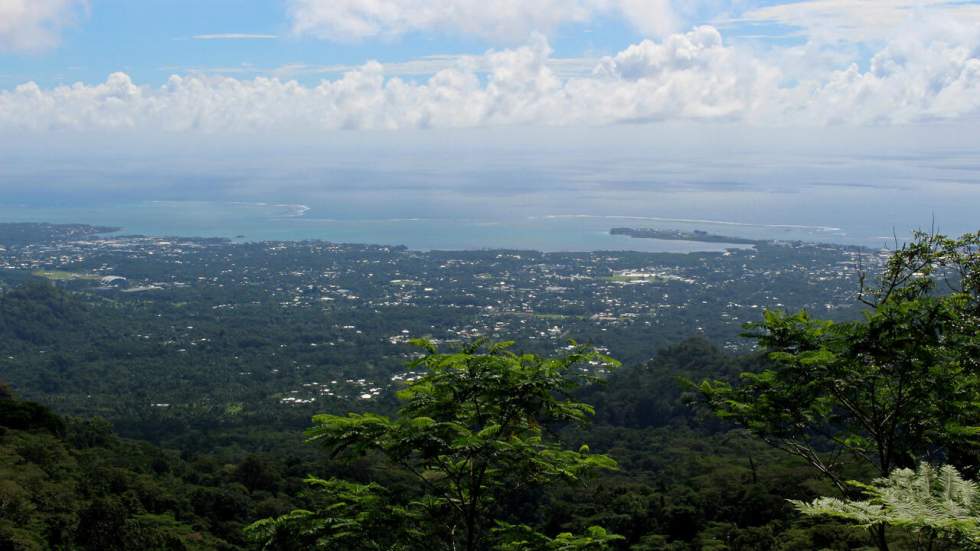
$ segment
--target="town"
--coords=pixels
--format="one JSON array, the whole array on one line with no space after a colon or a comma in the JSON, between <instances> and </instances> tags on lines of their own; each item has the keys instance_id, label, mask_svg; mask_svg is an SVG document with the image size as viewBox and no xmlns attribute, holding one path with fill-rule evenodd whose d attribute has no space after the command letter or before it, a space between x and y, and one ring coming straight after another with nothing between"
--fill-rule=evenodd
<instances>
[{"instance_id":1,"label":"town","mask_svg":"<svg viewBox=\"0 0 980 551\"><path fill-rule=\"evenodd\" d=\"M398 246L336 244L321 241L240 243L222 239L122 236L97 228L35 226L35 239L24 239L25 228L18 226L18 239L7 238L0 224L0 280L8 291L27 280L46 281L84 303L88 316L98 320L109 310L126 321L108 329L118 354L94 353L56 381L42 379L36 367L67 351L25 341L4 343L0 374L31 397L57 393L70 411L116 417L119 409L144 408L159 416L217 408L231 416L274 407L299 408L305 415L333 401L353 403L383 399L412 373L409 363L417 354L410 341L421 337L443 345L476 339L513 340L535 352L552 353L574 341L595 344L625 363L643 364L661 347L697 335L734 352L748 350L753 341L740 337L745 323L760 320L763 309L807 310L829 318L847 318L856 312L859 271L876 271L884 257L879 252L845 246L804 243L759 243L753 248L714 253L662 254L622 251L559 253L508 250L414 251ZM117 381L129 380L130 390L120 401ZM106 371L121 375L112 388L104 385Z\"/></svg>"}]
</instances>

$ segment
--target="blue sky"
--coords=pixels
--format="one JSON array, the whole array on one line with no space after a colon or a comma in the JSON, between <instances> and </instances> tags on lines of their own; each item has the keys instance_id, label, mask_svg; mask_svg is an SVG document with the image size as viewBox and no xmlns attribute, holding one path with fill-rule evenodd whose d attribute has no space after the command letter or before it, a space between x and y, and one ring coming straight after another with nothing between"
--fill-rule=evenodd
<instances>
[{"instance_id":1,"label":"blue sky","mask_svg":"<svg viewBox=\"0 0 980 551\"><path fill-rule=\"evenodd\" d=\"M62 31L60 45L40 51L8 51L0 54L0 87L9 88L30 80L46 87L77 82L100 82L111 72L122 71L143 83L160 85L172 74L193 71L223 71L233 69L262 71L293 64L318 65L357 65L369 60L396 62L443 54L479 54L489 49L512 46L517 42L451 32L412 32L402 36L370 39L331 41L292 33L284 0L138 0L92 0L85 15ZM585 23L565 23L549 33L549 41L557 57L610 55L643 38L643 34L621 18L604 16ZM247 39L194 39L202 36L227 34L256 35L263 38ZM706 21L711 15L703 13L691 20ZM303 80L316 80L318 76L300 75Z\"/></svg>"},{"instance_id":2,"label":"blue sky","mask_svg":"<svg viewBox=\"0 0 980 551\"><path fill-rule=\"evenodd\" d=\"M413 31L400 36L334 41L293 33L285 0L95 0L77 7L75 21L62 27L58 46L36 50L0 52L0 87L9 88L30 80L46 87L77 82L100 82L110 73L121 71L146 84L161 84L172 74L192 71L219 72L235 69L250 75L292 64L317 65L356 65L369 60L397 62L444 54L479 54L489 49L513 46L520 40L470 35L449 29ZM548 30L548 40L557 58L609 56L648 36L622 17L601 13L585 22L567 22ZM725 37L730 40L751 40L761 47L776 47L799 43L805 39L793 32L794 28L777 22L728 23ZM749 4L742 2L722 8L717 4L684 7L678 31L701 24L711 24L749 8ZM751 3L752 8L793 3L769 1ZM255 38L221 39L220 35L255 35ZM303 80L320 78L301 74Z\"/></svg>"},{"instance_id":3,"label":"blue sky","mask_svg":"<svg viewBox=\"0 0 980 551\"><path fill-rule=\"evenodd\" d=\"M974 118L980 97L980 2L973 0L693 0L248 0L0 0L0 132L127 129L218 132L456 127L597 125L675 121L737 121L753 125L904 124Z\"/></svg>"},{"instance_id":4,"label":"blue sky","mask_svg":"<svg viewBox=\"0 0 980 551\"><path fill-rule=\"evenodd\" d=\"M478 54L490 48L512 45L510 40L500 41L448 32L429 33L417 32L396 38L332 41L292 34L283 0L93 0L86 14L77 24L64 28L59 47L38 52L7 52L0 55L0 86L8 88L29 80L47 86L77 82L100 82L111 72L122 71L145 83L161 85L171 74L199 70L207 71L234 68L262 70L293 64L322 65L356 65L372 59L388 62L403 61L439 54ZM566 24L549 37L557 56L571 57L589 54L611 54L643 36L620 19L605 18L585 24ZM200 40L194 36L244 34L275 36L271 39L222 39Z\"/></svg>"}]
</instances>

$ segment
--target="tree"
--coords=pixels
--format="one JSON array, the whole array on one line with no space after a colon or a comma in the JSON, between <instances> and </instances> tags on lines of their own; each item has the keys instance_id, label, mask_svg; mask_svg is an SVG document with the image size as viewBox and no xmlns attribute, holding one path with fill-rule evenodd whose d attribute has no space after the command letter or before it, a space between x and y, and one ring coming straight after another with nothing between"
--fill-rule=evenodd
<instances>
[{"instance_id":1,"label":"tree","mask_svg":"<svg viewBox=\"0 0 980 551\"><path fill-rule=\"evenodd\" d=\"M740 382L704 381L700 386L701 394L716 414L743 425L770 444L799 456L832 480L844 497L852 492L840 471L846 459L853 457L874 468L880 477L887 477L894 468L911 468L923 460L949 459L951 463L970 470L976 464L980 420L980 232L957 239L917 232L914 240L892 254L875 285L867 285L869 276L862 272L859 298L868 308L861 320L844 322L817 320L804 311L792 314L767 310L762 322L748 327L769 360L761 370L742 373ZM877 543L882 550L888 546L880 529Z\"/></svg>"},{"instance_id":2,"label":"tree","mask_svg":"<svg viewBox=\"0 0 980 551\"><path fill-rule=\"evenodd\" d=\"M791 501L798 510L807 516L822 516L843 519L868 527L883 525L899 527L913 532L915 549L929 550L940 549L980 549L980 501L977 484L964 479L954 467L947 465L937 468L923 462L916 471L909 469L896 469L886 478L876 479L872 485L852 483L867 494L870 499L858 501L845 500L829 497L822 497L810 503Z\"/></svg>"},{"instance_id":3,"label":"tree","mask_svg":"<svg viewBox=\"0 0 980 551\"><path fill-rule=\"evenodd\" d=\"M358 533L359 549L395 549L421 539L432 548L476 550L490 549L495 538L508 549L521 549L513 534L535 534L529 527L497 523L506 519L502 501L555 481L576 482L597 469L616 469L616 463L606 455L591 454L585 444L576 450L566 449L555 439L546 437L546 428L556 424L585 423L594 412L589 405L572 400L569 393L585 381L595 379L590 373L595 367L616 365L615 361L583 346L554 359L510 352L511 343L475 343L453 353L439 353L431 342L415 341L428 352L411 366L425 373L398 394L403 403L395 419L375 414L317 415L307 433L309 441L323 446L333 453L378 454L392 467L401 470L417 482L418 492L414 498L393 504L392 494L377 484L353 485L345 481L312 479L308 482L325 501L316 511L296 511L278 519L261 521L249 528L251 538L278 547L298 533L306 534L301 544L329 548L348 535ZM561 535L554 540L536 534L535 541L551 542L546 547L572 549L583 542L616 539L597 530L583 536ZM371 528L380 519L383 530Z\"/></svg>"},{"instance_id":4,"label":"tree","mask_svg":"<svg viewBox=\"0 0 980 551\"><path fill-rule=\"evenodd\" d=\"M306 480L309 487L308 495L317 510L298 509L280 517L261 520L246 528L246 536L251 540L263 543L265 549L342 549L353 551L385 550L390 551L407 551L422 546L421 541L427 536L420 525L421 517L419 510L392 504L390 493L378 484L360 484L335 479L327 480L311 477Z\"/></svg>"},{"instance_id":5,"label":"tree","mask_svg":"<svg viewBox=\"0 0 980 551\"><path fill-rule=\"evenodd\" d=\"M611 543L625 539L620 536L611 534L602 527L594 526L590 527L584 535L574 535L568 532L561 533L554 538L548 537L533 530L526 526L515 526L499 521L497 526L493 531L499 542L497 549L501 551L603 551L609 549Z\"/></svg>"}]
</instances>

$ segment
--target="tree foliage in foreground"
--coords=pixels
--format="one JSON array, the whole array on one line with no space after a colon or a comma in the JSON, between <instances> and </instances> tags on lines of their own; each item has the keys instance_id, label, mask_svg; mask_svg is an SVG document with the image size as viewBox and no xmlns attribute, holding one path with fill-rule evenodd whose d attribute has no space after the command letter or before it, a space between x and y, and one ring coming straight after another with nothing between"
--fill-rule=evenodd
<instances>
[{"instance_id":1,"label":"tree foliage in foreground","mask_svg":"<svg viewBox=\"0 0 980 551\"><path fill-rule=\"evenodd\" d=\"M977 484L963 478L954 467L947 465L937 468L923 462L916 471L909 469L896 469L886 478L878 478L870 485L853 483L868 495L869 499L860 501L823 497L808 503L792 501L795 507L805 515L843 519L869 528L881 525L893 526L908 530L913 534L915 548L925 550L952 549L980 549L980 496Z\"/></svg>"},{"instance_id":2,"label":"tree foliage in foreground","mask_svg":"<svg viewBox=\"0 0 980 551\"><path fill-rule=\"evenodd\" d=\"M893 253L877 283L870 286L862 273L859 299L869 307L860 321L835 322L813 319L804 311L794 314L768 311L762 323L749 325L769 362L762 370L742 374L740 384L704 380L699 389L717 415L738 422L774 446L798 456L832 480L844 498L851 494L842 471L848 459L856 458L885 478L896 468L910 468L922 461L946 461L973 474L980 444L980 232L956 239L917 231L914 240ZM871 525L875 545L883 551L890 548L885 524Z\"/></svg>"},{"instance_id":3,"label":"tree foliage in foreground","mask_svg":"<svg viewBox=\"0 0 980 551\"><path fill-rule=\"evenodd\" d=\"M414 480L417 492L408 499L397 499L393 493L377 484L355 484L348 481L311 479L309 491L322 503L316 510L295 511L282 517L260 521L249 528L249 536L269 548L284 549L294 548L401 549L428 547L434 549L601 549L617 538L596 527L583 535L561 534L552 539L525 526L508 524L507 502L552 482L578 482L598 470L616 469L616 462L606 455L590 453L586 445L571 450L547 435L549 426L586 423L594 413L591 406L573 400L569 394L582 383L593 379L595 368L617 365L615 361L583 346L555 359L510 352L511 343L477 343L452 353L440 353L430 341L416 341L427 353L412 366L425 373L398 394L403 403L394 419L376 414L316 415L308 439L336 454L371 455Z\"/></svg>"},{"instance_id":4,"label":"tree foliage in foreground","mask_svg":"<svg viewBox=\"0 0 980 551\"><path fill-rule=\"evenodd\" d=\"M912 243L893 253L877 285L862 285L860 297L869 307L862 320L837 322L814 319L805 311L794 314L767 311L763 322L749 326L770 361L761 371L743 373L739 384L706 380L699 388L717 414L745 426L771 444L801 457L831 479L845 496L849 491L840 470L845 460L854 456L875 469L882 478L895 468L913 468L922 460L945 460L964 469L977 464L980 422L980 232L955 239L919 232Z\"/></svg>"}]
</instances>

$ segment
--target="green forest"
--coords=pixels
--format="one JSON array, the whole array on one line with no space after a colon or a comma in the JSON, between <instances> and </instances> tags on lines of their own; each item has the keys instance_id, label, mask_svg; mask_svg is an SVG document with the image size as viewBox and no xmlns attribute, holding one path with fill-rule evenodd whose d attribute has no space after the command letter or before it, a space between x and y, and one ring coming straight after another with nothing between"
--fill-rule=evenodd
<instances>
[{"instance_id":1,"label":"green forest","mask_svg":"<svg viewBox=\"0 0 980 551\"><path fill-rule=\"evenodd\" d=\"M363 309L306 310L263 303L259 287L240 299L257 303L224 320L206 316L229 302L230 286L163 286L148 295L91 289L93 279L53 278L54 261L6 271L0 303L2 349L0 400L0 550L112 549L571 550L907 550L980 549L980 497L977 485L980 445L980 233L955 238L921 232L875 267L857 266L849 309L810 307L830 302L825 288L785 289L748 316L711 327L708 298L650 325L593 318L590 304L571 301L513 330L442 335L440 324L484 308L484 296L457 287L459 297L424 306L369 304ZM339 382L307 405L279 389L304 385L304 366L328 363ZM157 258L126 267L92 259L68 273L114 274L163 280ZM615 287L616 292L678 297L690 288L678 270L649 285ZM766 263L804 266L800 252L760 244ZM344 282L350 295L374 293L369 283ZM574 329L543 338L557 318ZM712 291L735 301L719 278ZM11 248L31 242L21 227ZM371 250L369 258L410 252ZM391 341L369 338L373 327ZM309 345L330 341L329 352ZM476 281L487 271L474 264Z\"/></svg>"}]
</instances>

